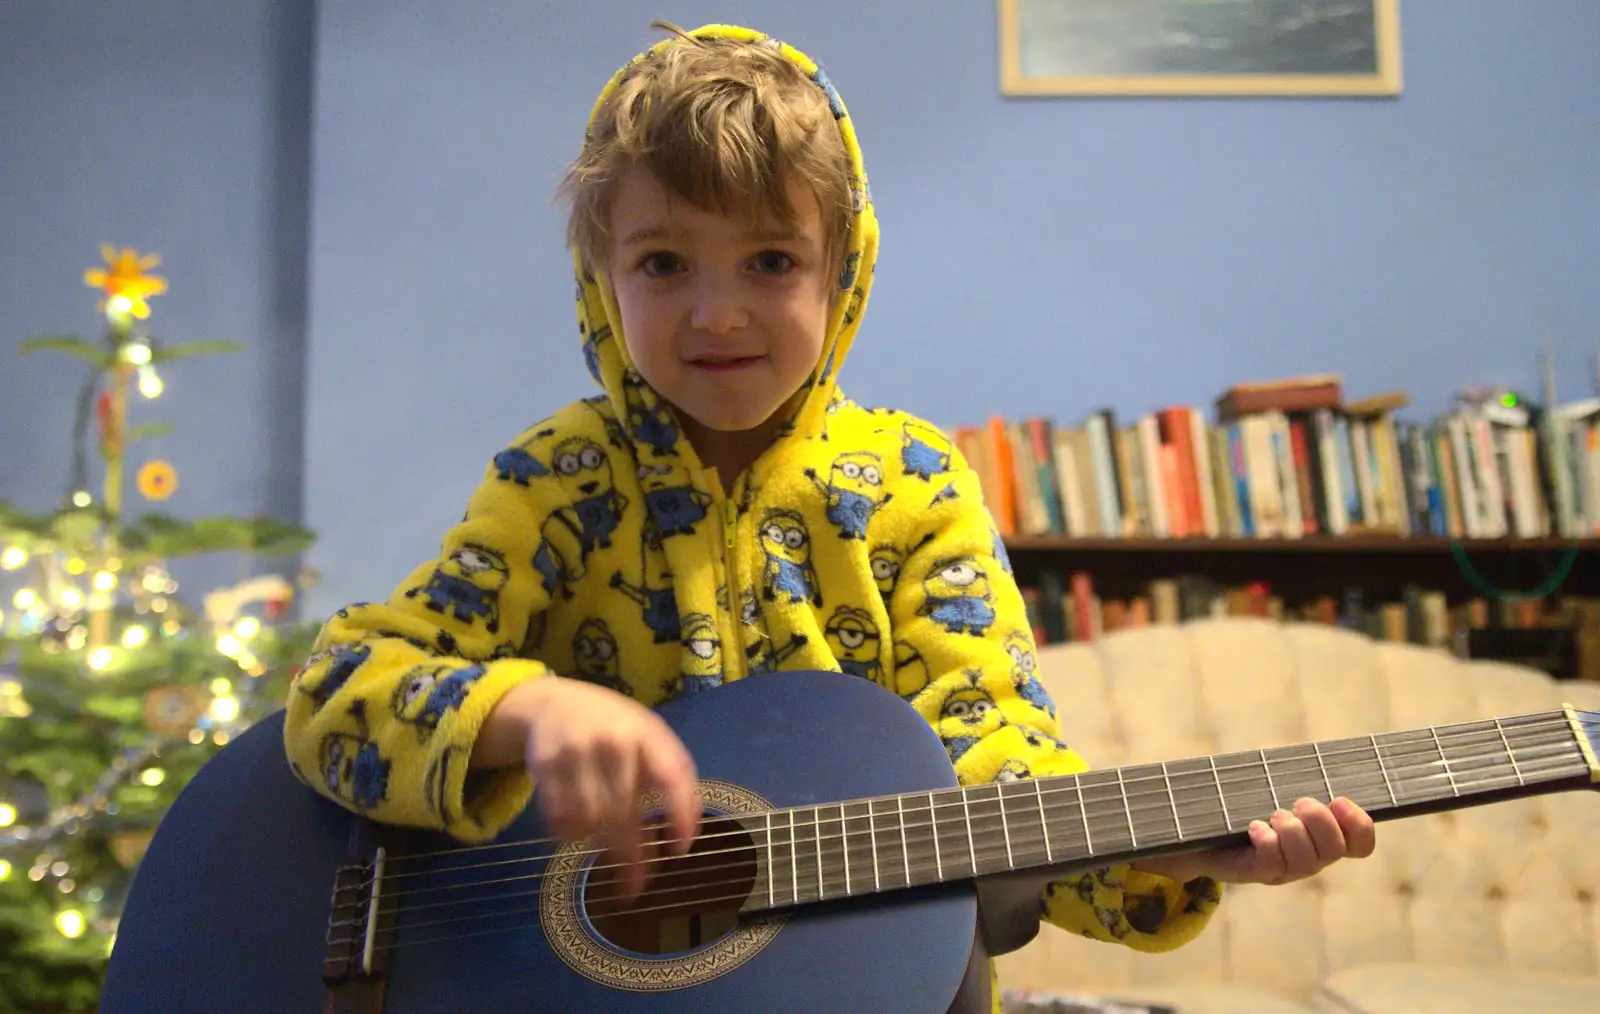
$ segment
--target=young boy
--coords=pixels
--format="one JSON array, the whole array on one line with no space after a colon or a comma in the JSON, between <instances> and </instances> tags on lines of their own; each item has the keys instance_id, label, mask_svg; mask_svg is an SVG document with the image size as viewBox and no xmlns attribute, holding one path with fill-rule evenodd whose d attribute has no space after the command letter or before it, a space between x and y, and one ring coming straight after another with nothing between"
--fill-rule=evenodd
<instances>
[{"instance_id":1,"label":"young boy","mask_svg":"<svg viewBox=\"0 0 1600 1014\"><path fill-rule=\"evenodd\" d=\"M939 731L963 784L1082 771L1087 765L1060 740L1053 705L1033 675L1035 650L1021 597L973 473L937 428L900 412L858 407L836 385L871 291L879 234L852 119L822 71L799 51L747 29L714 25L669 37L619 70L596 102L584 146L566 181L583 356L604 394L577 402L528 430L495 457L438 559L417 568L385 604L355 604L329 620L291 695L284 739L297 773L322 793L378 821L443 829L464 842L491 839L522 810L537 782L542 816L555 835L576 838L600 831L629 862L627 890L643 885L638 798L648 788L663 791L677 848L686 848L699 816L692 759L651 707L734 680L793 669L843 670L875 681L901 695ZM1200 931L1221 897L1217 881L1283 882L1372 849L1372 822L1357 806L1306 801L1250 828L1250 847L1101 870L1052 886L1043 899L1045 918L1068 930L1150 951L1177 947Z\"/></svg>"}]
</instances>

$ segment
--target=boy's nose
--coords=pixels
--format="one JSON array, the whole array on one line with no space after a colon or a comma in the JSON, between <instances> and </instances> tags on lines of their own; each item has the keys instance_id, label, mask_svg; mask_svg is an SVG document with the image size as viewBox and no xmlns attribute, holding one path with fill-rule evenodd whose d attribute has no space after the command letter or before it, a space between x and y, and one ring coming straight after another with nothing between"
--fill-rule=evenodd
<instances>
[{"instance_id":1,"label":"boy's nose","mask_svg":"<svg viewBox=\"0 0 1600 1014\"><path fill-rule=\"evenodd\" d=\"M698 330L715 334L725 334L747 326L749 322L748 317L736 292L726 286L711 283L706 285L697 293L690 324Z\"/></svg>"}]
</instances>

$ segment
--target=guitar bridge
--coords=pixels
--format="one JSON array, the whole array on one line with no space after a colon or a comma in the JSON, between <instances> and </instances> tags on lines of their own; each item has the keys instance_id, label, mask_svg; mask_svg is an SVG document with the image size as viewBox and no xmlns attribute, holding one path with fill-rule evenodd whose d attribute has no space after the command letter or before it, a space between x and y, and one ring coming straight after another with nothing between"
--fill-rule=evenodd
<instances>
[{"instance_id":1,"label":"guitar bridge","mask_svg":"<svg viewBox=\"0 0 1600 1014\"><path fill-rule=\"evenodd\" d=\"M350 851L354 860L339 867L332 894L322 978L327 987L322 1014L381 1014L387 958L386 938L393 932L394 906L385 891L386 847L371 848L375 830L366 820L358 820L352 835Z\"/></svg>"}]
</instances>

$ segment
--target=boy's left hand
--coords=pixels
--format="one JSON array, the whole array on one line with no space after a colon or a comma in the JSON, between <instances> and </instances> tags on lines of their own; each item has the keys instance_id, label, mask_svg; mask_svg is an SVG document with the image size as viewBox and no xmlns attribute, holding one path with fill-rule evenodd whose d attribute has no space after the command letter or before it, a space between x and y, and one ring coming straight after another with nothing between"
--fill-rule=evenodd
<instances>
[{"instance_id":1,"label":"boy's left hand","mask_svg":"<svg viewBox=\"0 0 1600 1014\"><path fill-rule=\"evenodd\" d=\"M1292 813L1281 809L1272 815L1270 822L1252 821L1249 827L1251 844L1133 862L1131 868L1168 877L1181 883L1202 876L1229 883L1256 883L1276 885L1310 877L1342 858L1367 858L1375 848L1375 829L1371 817L1351 800L1340 796L1331 806L1309 797L1296 800Z\"/></svg>"}]
</instances>

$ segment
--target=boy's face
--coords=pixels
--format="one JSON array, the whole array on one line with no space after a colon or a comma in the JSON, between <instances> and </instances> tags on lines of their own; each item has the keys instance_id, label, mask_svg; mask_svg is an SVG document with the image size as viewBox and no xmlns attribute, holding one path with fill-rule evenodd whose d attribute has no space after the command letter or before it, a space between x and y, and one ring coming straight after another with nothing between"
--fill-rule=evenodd
<instances>
[{"instance_id":1,"label":"boy's face","mask_svg":"<svg viewBox=\"0 0 1600 1014\"><path fill-rule=\"evenodd\" d=\"M796 216L791 230L772 221L758 227L725 215L704 211L670 195L650 172L634 167L619 179L611 207L610 276L621 315L627 349L640 375L679 411L692 438L699 428L726 433L759 430L793 396L819 362L829 310L825 246L819 205L808 187L791 179L788 194Z\"/></svg>"}]
</instances>

